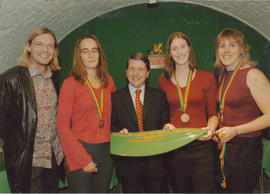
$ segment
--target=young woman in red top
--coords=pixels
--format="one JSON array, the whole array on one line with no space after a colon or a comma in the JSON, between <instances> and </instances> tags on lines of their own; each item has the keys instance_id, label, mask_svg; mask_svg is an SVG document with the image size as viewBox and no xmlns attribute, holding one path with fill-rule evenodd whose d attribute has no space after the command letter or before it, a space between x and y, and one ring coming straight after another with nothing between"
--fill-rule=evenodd
<instances>
[{"instance_id":1,"label":"young woman in red top","mask_svg":"<svg viewBox=\"0 0 270 194\"><path fill-rule=\"evenodd\" d=\"M107 64L104 53L99 42L96 37L92 35L88 35L78 40L75 48L72 73L63 83L60 93L57 118L57 126L68 169L67 179L69 184L70 192L82 193L85 192L104 193L108 191L112 172L112 161L110 155L110 131L111 109L111 93L116 89L112 77L108 75Z\"/></svg>"},{"instance_id":2,"label":"young woman in red top","mask_svg":"<svg viewBox=\"0 0 270 194\"><path fill-rule=\"evenodd\" d=\"M252 193L258 180L261 166L262 149L261 140L261 130L270 126L270 86L269 82L263 73L254 67L254 62L250 61L249 56L249 47L243 34L237 30L228 28L220 32L216 39L216 60L215 65L220 75L220 84L218 92L218 98L220 106L220 128L217 132L222 143L226 143L226 148L224 164L224 172L227 183L227 188L221 192L246 193Z\"/></svg>"},{"instance_id":3,"label":"young woman in red top","mask_svg":"<svg viewBox=\"0 0 270 194\"><path fill-rule=\"evenodd\" d=\"M167 43L168 64L164 73L159 80L159 87L166 93L170 109L170 124L165 125L165 128L204 128L208 130L207 134L200 137L195 141L183 147L168 153L167 157L169 178L173 191L177 193L189 193L193 192L197 193L201 192L206 193L215 191L215 177L214 168L215 164L213 147L210 141L218 124L218 120L216 112L216 82L214 76L209 72L197 69L195 58L191 44L187 36L181 32L175 32L169 36Z\"/></svg>"}]
</instances>

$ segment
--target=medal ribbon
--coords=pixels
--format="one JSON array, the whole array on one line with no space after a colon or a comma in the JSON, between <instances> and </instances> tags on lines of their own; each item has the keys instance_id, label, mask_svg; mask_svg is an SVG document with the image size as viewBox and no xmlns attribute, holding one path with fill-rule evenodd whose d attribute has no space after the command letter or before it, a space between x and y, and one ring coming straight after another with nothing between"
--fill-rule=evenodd
<instances>
[{"instance_id":1,"label":"medal ribbon","mask_svg":"<svg viewBox=\"0 0 270 194\"><path fill-rule=\"evenodd\" d=\"M177 83L176 76L175 77L176 86L178 95L178 98L180 102L180 109L185 113L187 109L188 99L190 89L190 85L192 78L193 72L190 70L189 69L188 79L186 87L184 94L184 98L183 100L183 95L181 89L180 90L180 85Z\"/></svg>"},{"instance_id":2,"label":"medal ribbon","mask_svg":"<svg viewBox=\"0 0 270 194\"><path fill-rule=\"evenodd\" d=\"M222 177L223 179L221 183L221 187L223 188L227 188L227 183L225 174L224 169L225 151L226 153L226 143L221 142L222 138L222 133L217 133L216 135L218 139L218 147L220 151L219 157L220 161L220 165Z\"/></svg>"},{"instance_id":3,"label":"medal ribbon","mask_svg":"<svg viewBox=\"0 0 270 194\"><path fill-rule=\"evenodd\" d=\"M226 76L223 76L220 87L219 86L218 97L220 102L219 106L221 119L221 125L223 122L223 116L225 104L225 98L228 91L235 77L241 66L239 63L238 65L234 70L228 83L224 91L223 96L222 94L222 90L224 85L225 77ZM222 133L217 133L216 135L219 141L218 143L218 147L220 150L219 158L220 160L220 166L223 179L221 185L222 188L226 188L227 187L226 176L225 178L224 167L224 163L226 148L226 143L224 143L220 140L222 140Z\"/></svg>"},{"instance_id":4,"label":"medal ribbon","mask_svg":"<svg viewBox=\"0 0 270 194\"><path fill-rule=\"evenodd\" d=\"M98 100L100 100L98 103L97 97L89 80L86 77L85 81L86 85L88 88L94 100L96 108L97 113L99 118L101 119L103 118L104 102L104 88L102 87L100 95L100 99Z\"/></svg>"},{"instance_id":5,"label":"medal ribbon","mask_svg":"<svg viewBox=\"0 0 270 194\"><path fill-rule=\"evenodd\" d=\"M221 84L219 89L218 96L220 102L219 106L220 110L221 122L223 122L223 117L225 102L225 98L227 94L227 92L231 85L236 75L236 74L240 68L241 65L239 63L238 65L233 72L231 77L224 91L223 95L222 96L222 91L225 79L225 76L223 76Z\"/></svg>"}]
</instances>

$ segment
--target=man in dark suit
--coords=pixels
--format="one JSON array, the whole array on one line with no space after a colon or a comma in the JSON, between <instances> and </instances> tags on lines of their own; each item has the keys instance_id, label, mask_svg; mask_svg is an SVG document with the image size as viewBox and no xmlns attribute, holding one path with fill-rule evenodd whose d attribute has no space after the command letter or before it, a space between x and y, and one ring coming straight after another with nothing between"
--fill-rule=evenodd
<instances>
[{"instance_id":1,"label":"man in dark suit","mask_svg":"<svg viewBox=\"0 0 270 194\"><path fill-rule=\"evenodd\" d=\"M119 90L112 94L112 131L123 133L145 131L162 129L166 123L169 123L169 110L166 95L159 89L149 87L146 81L150 73L150 67L148 59L141 53L135 53L130 56L127 63L126 74L129 83L127 87ZM157 193L168 192L167 180L165 170L163 155L155 155L157 156L141 157L124 157L116 156L116 166L117 174L123 187L124 193L130 193L148 192ZM143 113L140 115L140 110Z\"/></svg>"}]
</instances>

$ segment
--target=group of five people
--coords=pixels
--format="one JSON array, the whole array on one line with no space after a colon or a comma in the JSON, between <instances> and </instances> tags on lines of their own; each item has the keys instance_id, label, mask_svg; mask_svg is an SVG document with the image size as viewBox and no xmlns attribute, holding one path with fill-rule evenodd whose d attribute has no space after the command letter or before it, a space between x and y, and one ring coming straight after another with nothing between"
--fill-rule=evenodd
<instances>
[{"instance_id":1,"label":"group of five people","mask_svg":"<svg viewBox=\"0 0 270 194\"><path fill-rule=\"evenodd\" d=\"M252 192L256 185L261 168L262 146L260 137L262 130L270 126L270 84L264 74L254 66L255 62L249 60L249 48L243 34L237 30L228 28L221 31L216 39L216 57L215 66L218 71L218 90L214 74L198 68L191 42L183 32L175 32L170 35L167 42L167 61L165 70L158 80L159 89L150 87L147 81L150 74L150 65L146 56L139 52L134 53L128 58L126 67L127 87L116 91L113 79L109 74L106 58L98 39L93 35L85 35L76 42L71 75L65 79L60 90L60 85L57 41L53 32L47 28L41 27L31 33L25 44L24 51L16 66L1 74L0 79L0 136L4 142L5 165L11 192L57 192L59 177L66 172L70 192L108 192L115 162L116 171L124 192L155 192L159 193L170 192L216 192L219 180L215 141L227 146L224 161L224 175L227 185L221 192ZM202 128L208 131L196 140L182 147L164 154L145 157L126 157L120 156L112 157L110 153L110 132L125 133L162 129L166 130L177 128ZM65 155L65 163L62 162Z\"/></svg>"}]
</instances>

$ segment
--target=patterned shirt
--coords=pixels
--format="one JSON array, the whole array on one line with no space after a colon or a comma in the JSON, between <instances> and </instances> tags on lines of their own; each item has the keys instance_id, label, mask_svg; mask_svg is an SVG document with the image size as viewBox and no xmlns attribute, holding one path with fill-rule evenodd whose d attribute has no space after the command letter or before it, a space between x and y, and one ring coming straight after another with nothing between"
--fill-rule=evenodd
<instances>
[{"instance_id":1,"label":"patterned shirt","mask_svg":"<svg viewBox=\"0 0 270 194\"><path fill-rule=\"evenodd\" d=\"M37 108L37 119L38 117L37 126L34 146L33 161L32 166L38 167L51 168L52 166L52 155L54 152L56 159L57 163L59 166L63 158L63 154L59 139L57 134L56 125L57 100L57 95L51 79L52 75L50 68L47 68L46 72L41 72L35 65L31 65L29 69L30 74L33 80L35 91L36 100Z\"/></svg>"}]
</instances>

